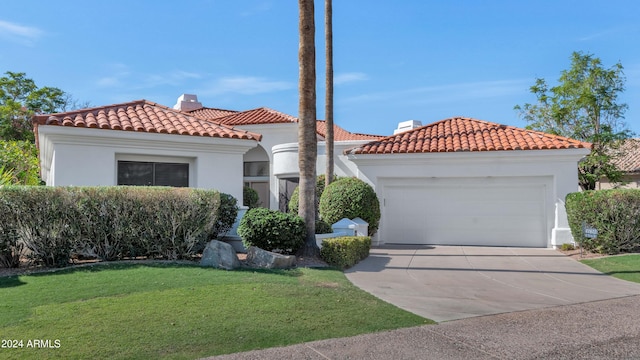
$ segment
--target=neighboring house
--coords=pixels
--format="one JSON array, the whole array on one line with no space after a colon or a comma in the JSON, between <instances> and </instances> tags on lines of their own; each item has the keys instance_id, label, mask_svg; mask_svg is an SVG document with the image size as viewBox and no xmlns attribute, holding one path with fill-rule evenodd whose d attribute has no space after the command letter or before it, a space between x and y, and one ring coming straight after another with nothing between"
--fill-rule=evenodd
<instances>
[{"instance_id":1,"label":"neighboring house","mask_svg":"<svg viewBox=\"0 0 640 360\"><path fill-rule=\"evenodd\" d=\"M335 173L339 176L356 176L371 184L380 198L382 215L379 232L374 239L375 244L449 244L548 247L572 241L563 203L566 194L577 190L577 162L589 152L589 145L575 140L468 118L451 118L425 126L413 121L401 123L395 134L389 137L352 133L335 126ZM215 188L242 200L242 185L250 186L258 191L263 205L275 209L284 209L298 181L298 119L265 107L242 112L203 107L194 95L183 95L173 109L144 100L58 114L35 116L35 121L43 178L48 185L85 185L150 184ZM324 173L326 123L318 121L318 173Z\"/></svg>"},{"instance_id":2,"label":"neighboring house","mask_svg":"<svg viewBox=\"0 0 640 360\"><path fill-rule=\"evenodd\" d=\"M606 178L601 179L596 188L599 189L608 189L617 187L626 188L640 188L640 138L626 139L621 147L620 147L618 156L614 158L613 162L624 174L622 183L614 184L610 183Z\"/></svg>"}]
</instances>

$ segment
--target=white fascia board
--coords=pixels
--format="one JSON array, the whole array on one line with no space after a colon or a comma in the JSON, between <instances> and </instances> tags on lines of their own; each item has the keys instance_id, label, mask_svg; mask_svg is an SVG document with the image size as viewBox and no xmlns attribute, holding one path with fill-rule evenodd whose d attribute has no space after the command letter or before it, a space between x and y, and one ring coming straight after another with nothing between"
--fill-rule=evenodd
<instances>
[{"instance_id":1,"label":"white fascia board","mask_svg":"<svg viewBox=\"0 0 640 360\"><path fill-rule=\"evenodd\" d=\"M475 152L449 152L427 153L407 153L385 154L347 154L348 159L358 164L365 165L411 164L419 164L441 162L449 163L454 162L464 163L465 162L492 162L496 161L519 162L577 162L590 153L590 149L578 148L574 149L534 150L517 150L497 151Z\"/></svg>"},{"instance_id":2,"label":"white fascia board","mask_svg":"<svg viewBox=\"0 0 640 360\"><path fill-rule=\"evenodd\" d=\"M122 147L146 149L166 149L188 151L195 151L222 153L244 153L258 144L256 140L211 137L141 132L86 128L76 128L57 126L39 126L38 128L41 150L47 151L51 148L53 143L93 146ZM42 149L43 142L46 147Z\"/></svg>"}]
</instances>

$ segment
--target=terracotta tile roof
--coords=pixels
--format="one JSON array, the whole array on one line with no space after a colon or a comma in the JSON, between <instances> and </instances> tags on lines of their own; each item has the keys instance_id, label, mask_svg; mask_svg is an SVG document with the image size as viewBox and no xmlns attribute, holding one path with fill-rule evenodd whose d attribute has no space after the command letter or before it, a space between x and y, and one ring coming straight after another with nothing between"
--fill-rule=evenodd
<instances>
[{"instance_id":1,"label":"terracotta tile roof","mask_svg":"<svg viewBox=\"0 0 640 360\"><path fill-rule=\"evenodd\" d=\"M626 173L640 173L640 138L626 139L619 150L619 155L613 158L613 163L622 171Z\"/></svg>"},{"instance_id":2,"label":"terracotta tile roof","mask_svg":"<svg viewBox=\"0 0 640 360\"><path fill-rule=\"evenodd\" d=\"M300 121L297 118L266 107L259 108L246 111L238 111L210 108L204 108L187 112L203 119L226 125L234 126L243 125L256 125L286 123L296 123ZM384 136L353 133L349 132L342 128L334 124L334 141L362 140L378 140ZM326 125L324 120L317 120L317 134L322 137L326 137Z\"/></svg>"},{"instance_id":3,"label":"terracotta tile roof","mask_svg":"<svg viewBox=\"0 0 640 360\"><path fill-rule=\"evenodd\" d=\"M362 146L345 151L345 153L356 154L424 153L441 152L466 152L489 151L520 150L562 149L575 148L590 148L590 144L567 138L536 131L523 129L469 118L457 117L443 120L421 127L368 143Z\"/></svg>"},{"instance_id":4,"label":"terracotta tile roof","mask_svg":"<svg viewBox=\"0 0 640 360\"><path fill-rule=\"evenodd\" d=\"M204 107L199 109L186 112L187 113L194 116L199 117L206 120L218 118L238 113L238 111L232 110L213 108Z\"/></svg>"},{"instance_id":5,"label":"terracotta tile roof","mask_svg":"<svg viewBox=\"0 0 640 360\"><path fill-rule=\"evenodd\" d=\"M298 121L295 117L264 107L236 113L222 117L211 119L217 123L233 126L242 125L275 124L280 123L294 123Z\"/></svg>"},{"instance_id":6,"label":"terracotta tile roof","mask_svg":"<svg viewBox=\"0 0 640 360\"><path fill-rule=\"evenodd\" d=\"M196 136L260 140L262 135L210 122L146 100L136 101L62 113L34 116L35 126L49 125L142 132L174 134Z\"/></svg>"},{"instance_id":7,"label":"terracotta tile roof","mask_svg":"<svg viewBox=\"0 0 640 360\"><path fill-rule=\"evenodd\" d=\"M334 124L334 141L362 140L379 140L385 136L363 134L357 133L352 133ZM323 120L317 120L317 134L323 137L326 137L326 130L327 132L326 122Z\"/></svg>"}]
</instances>

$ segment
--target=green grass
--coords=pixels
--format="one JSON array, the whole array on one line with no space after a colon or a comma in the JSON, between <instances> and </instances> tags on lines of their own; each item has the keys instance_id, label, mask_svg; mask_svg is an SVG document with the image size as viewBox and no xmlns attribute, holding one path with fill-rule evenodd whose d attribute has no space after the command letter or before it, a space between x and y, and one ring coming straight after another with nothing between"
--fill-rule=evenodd
<instances>
[{"instance_id":1,"label":"green grass","mask_svg":"<svg viewBox=\"0 0 640 360\"><path fill-rule=\"evenodd\" d=\"M629 254L631 255L614 256L595 259L587 259L580 261L583 263L601 272L624 280L640 283L640 254Z\"/></svg>"},{"instance_id":2,"label":"green grass","mask_svg":"<svg viewBox=\"0 0 640 360\"><path fill-rule=\"evenodd\" d=\"M396 308L354 287L340 271L328 269L299 269L284 271L227 271L188 265L166 264L145 265L127 264L110 264L46 273L0 278L0 339L23 340L23 349L0 349L0 358L121 359L146 358L193 359L201 357L286 345L328 338L351 336L359 334L432 323L432 321ZM27 342L34 339L60 340L60 347L52 349L27 348Z\"/></svg>"}]
</instances>

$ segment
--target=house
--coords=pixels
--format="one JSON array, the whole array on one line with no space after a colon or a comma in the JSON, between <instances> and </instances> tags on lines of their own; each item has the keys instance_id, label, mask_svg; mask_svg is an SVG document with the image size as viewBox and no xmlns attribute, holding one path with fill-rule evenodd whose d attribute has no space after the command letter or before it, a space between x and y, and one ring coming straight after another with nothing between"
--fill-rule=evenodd
<instances>
[{"instance_id":1,"label":"house","mask_svg":"<svg viewBox=\"0 0 640 360\"><path fill-rule=\"evenodd\" d=\"M589 152L589 144L566 138L474 119L457 117L422 126L418 121L403 122L391 137L353 133L335 126L335 173L339 176L356 176L371 184L380 198L382 219L374 244L446 244L551 247L572 241L563 202L566 194L577 190L577 162ZM145 100L34 117L42 175L47 185L164 185L214 188L241 199L243 184L256 189L264 206L283 210L298 181L298 121L295 117L267 108L239 111L203 107L194 95L182 95L173 109ZM318 173L324 173L326 123L318 120Z\"/></svg>"},{"instance_id":2,"label":"house","mask_svg":"<svg viewBox=\"0 0 640 360\"><path fill-rule=\"evenodd\" d=\"M613 158L613 164L624 173L622 183L618 184L612 184L605 178L601 179L596 187L598 189L608 189L616 187L627 188L640 188L640 138L633 138L631 139L626 139L618 151L618 155Z\"/></svg>"}]
</instances>

